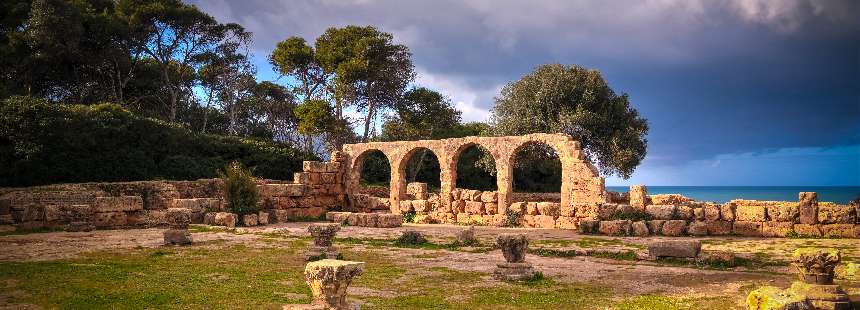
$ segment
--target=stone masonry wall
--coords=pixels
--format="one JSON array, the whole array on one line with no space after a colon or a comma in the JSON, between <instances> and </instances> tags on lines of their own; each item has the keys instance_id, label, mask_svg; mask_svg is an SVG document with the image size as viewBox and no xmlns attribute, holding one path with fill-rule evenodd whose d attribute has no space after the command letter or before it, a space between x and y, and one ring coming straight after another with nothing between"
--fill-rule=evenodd
<instances>
[{"instance_id":1,"label":"stone masonry wall","mask_svg":"<svg viewBox=\"0 0 860 310\"><path fill-rule=\"evenodd\" d=\"M218 179L202 179L194 181L154 181L64 184L24 188L5 188L0 195L0 225L13 225L22 229L48 228L55 229L65 228L73 221L91 222L95 227L105 229L159 227L166 226L166 209L175 207L191 209L193 223L201 223L205 213L227 211L223 200L222 181ZM270 214L270 222L309 218L323 218L327 211L344 209L346 198L343 177L345 155L335 151L330 162L305 161L303 165L303 171L295 174L294 181L258 180L259 206L262 211Z\"/></svg>"},{"instance_id":2,"label":"stone masonry wall","mask_svg":"<svg viewBox=\"0 0 860 310\"><path fill-rule=\"evenodd\" d=\"M585 157L578 142L563 134L531 134L520 136L490 137L470 137L434 140L383 142L375 142L343 145L343 151L348 157L347 173L345 181L350 206L359 204L356 194L360 192L359 182L364 156L374 150L382 151L391 165L391 178L389 200L389 205L393 213L402 212L401 200L412 200L406 195L407 187L405 176L406 164L411 156L421 149L429 149L439 160L441 169L440 176L441 191L438 198L445 212L450 208L460 208L455 204L459 201L471 201L453 196L455 191L456 169L460 153L475 144L484 147L492 155L496 165L498 189L494 203L507 208L513 201L512 178L515 156L518 150L531 143L541 143L552 147L558 155L562 166L562 182L559 203L562 209L570 211L578 204L594 204L606 202L604 183L597 170Z\"/></svg>"},{"instance_id":3,"label":"stone masonry wall","mask_svg":"<svg viewBox=\"0 0 860 310\"><path fill-rule=\"evenodd\" d=\"M635 186L630 189L629 201L622 203L609 203L600 205L596 212L589 214L580 221L578 229L584 233L596 233L610 235L654 235L681 236L734 235L752 237L829 237L860 238L860 219L857 205L841 205L828 202L818 202L816 192L800 192L798 201L767 201L736 199L723 204L696 201L678 194L648 195L644 187Z\"/></svg>"}]
</instances>

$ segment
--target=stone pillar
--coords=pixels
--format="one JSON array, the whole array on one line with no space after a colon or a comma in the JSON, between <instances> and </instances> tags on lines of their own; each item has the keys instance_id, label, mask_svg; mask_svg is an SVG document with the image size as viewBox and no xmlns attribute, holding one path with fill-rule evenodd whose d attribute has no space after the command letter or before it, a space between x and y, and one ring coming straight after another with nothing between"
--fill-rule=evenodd
<instances>
[{"instance_id":1,"label":"stone pillar","mask_svg":"<svg viewBox=\"0 0 860 310\"><path fill-rule=\"evenodd\" d=\"M799 224L817 224L817 213L818 209L817 192L799 192Z\"/></svg>"},{"instance_id":2,"label":"stone pillar","mask_svg":"<svg viewBox=\"0 0 860 310\"><path fill-rule=\"evenodd\" d=\"M349 309L355 309L347 301L347 289L353 278L360 276L363 272L364 262L359 262L325 259L319 261L311 262L306 265L305 271L306 283L310 286L313 297L312 305L334 310Z\"/></svg>"},{"instance_id":3,"label":"stone pillar","mask_svg":"<svg viewBox=\"0 0 860 310\"><path fill-rule=\"evenodd\" d=\"M521 280L526 280L530 278L534 275L534 271L532 265L524 260L528 246L528 240L525 234L503 234L497 237L497 243L501 249L506 261L505 263L498 264L494 274L497 279L518 281Z\"/></svg>"},{"instance_id":4,"label":"stone pillar","mask_svg":"<svg viewBox=\"0 0 860 310\"><path fill-rule=\"evenodd\" d=\"M399 203L403 194L405 193L405 188L406 186L404 176L405 172L400 169L401 163L404 159L402 157L385 154L389 159L391 166L391 174L389 186L390 188L390 208L392 213L399 214L401 213Z\"/></svg>"},{"instance_id":5,"label":"stone pillar","mask_svg":"<svg viewBox=\"0 0 860 310\"><path fill-rule=\"evenodd\" d=\"M497 207L500 209L508 209L511 199L512 187L513 169L510 160L504 158L495 158L497 174L497 186L498 190L497 201Z\"/></svg>"},{"instance_id":6,"label":"stone pillar","mask_svg":"<svg viewBox=\"0 0 860 310\"><path fill-rule=\"evenodd\" d=\"M339 251L332 244L332 240L340 228L340 224L336 223L330 223L328 224L312 224L308 226L308 231L314 238L314 243L306 252L304 257L308 260L319 258L326 258L333 259L339 256Z\"/></svg>"},{"instance_id":7,"label":"stone pillar","mask_svg":"<svg viewBox=\"0 0 860 310\"><path fill-rule=\"evenodd\" d=\"M629 193L630 203L631 207L641 210L645 210L647 203L648 198L647 193L647 188L643 185L631 185L629 189Z\"/></svg>"},{"instance_id":8,"label":"stone pillar","mask_svg":"<svg viewBox=\"0 0 860 310\"><path fill-rule=\"evenodd\" d=\"M440 201L442 206L447 209L450 209L452 200L451 193L454 189L456 185L456 165L453 163L454 159L448 158L447 154L438 153L442 156L441 157L437 157L440 162Z\"/></svg>"},{"instance_id":9,"label":"stone pillar","mask_svg":"<svg viewBox=\"0 0 860 310\"><path fill-rule=\"evenodd\" d=\"M191 221L191 210L186 208L167 208L166 218L169 228L164 233L164 244L174 244L183 245L192 243L192 238L188 229L188 227Z\"/></svg>"}]
</instances>

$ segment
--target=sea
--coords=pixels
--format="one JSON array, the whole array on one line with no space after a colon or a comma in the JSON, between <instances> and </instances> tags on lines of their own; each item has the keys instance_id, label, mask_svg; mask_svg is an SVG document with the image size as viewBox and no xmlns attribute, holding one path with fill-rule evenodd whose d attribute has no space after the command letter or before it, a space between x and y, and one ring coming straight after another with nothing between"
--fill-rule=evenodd
<instances>
[{"instance_id":1,"label":"sea","mask_svg":"<svg viewBox=\"0 0 860 310\"><path fill-rule=\"evenodd\" d=\"M647 186L647 194L679 194L700 201L709 201L723 203L733 199L771 200L780 201L798 201L798 192L816 192L818 196L818 201L844 204L860 197L860 186ZM629 186L606 186L607 191L628 192Z\"/></svg>"}]
</instances>

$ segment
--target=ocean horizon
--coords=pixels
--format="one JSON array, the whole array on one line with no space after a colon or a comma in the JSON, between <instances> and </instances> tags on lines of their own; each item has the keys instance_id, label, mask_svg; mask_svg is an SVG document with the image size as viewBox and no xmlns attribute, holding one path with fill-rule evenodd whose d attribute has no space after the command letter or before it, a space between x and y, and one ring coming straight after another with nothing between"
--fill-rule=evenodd
<instances>
[{"instance_id":1,"label":"ocean horizon","mask_svg":"<svg viewBox=\"0 0 860 310\"><path fill-rule=\"evenodd\" d=\"M723 203L735 199L769 200L784 201L798 201L798 192L817 192L819 201L845 204L860 196L860 186L647 186L648 194L680 194L696 200ZM606 186L607 191L624 192L629 192L629 186Z\"/></svg>"}]
</instances>

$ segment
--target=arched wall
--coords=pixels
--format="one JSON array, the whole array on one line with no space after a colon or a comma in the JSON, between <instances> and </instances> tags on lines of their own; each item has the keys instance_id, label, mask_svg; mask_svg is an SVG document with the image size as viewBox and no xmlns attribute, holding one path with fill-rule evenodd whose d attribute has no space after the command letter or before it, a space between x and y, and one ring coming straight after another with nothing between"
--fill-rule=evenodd
<instances>
[{"instance_id":1,"label":"arched wall","mask_svg":"<svg viewBox=\"0 0 860 310\"><path fill-rule=\"evenodd\" d=\"M343 151L349 158L346 194L350 196L357 192L360 172L355 173L360 156L369 150L378 150L385 154L391 165L391 185L390 190L391 210L395 213L399 212L399 203L405 192L405 183L404 168L410 154L421 148L430 149L436 156L440 163L441 202L445 205L449 205L451 200L450 195L456 184L456 165L460 153L468 147L475 144L483 146L494 158L497 171L498 203L501 207L509 205L512 188L513 161L517 150L529 142L539 142L549 145L556 151L562 164L561 208L569 208L576 204L589 204L606 202L604 180L600 177L596 168L584 157L578 142L563 134L531 134L520 136L484 137L469 137L434 140L375 142L343 145Z\"/></svg>"}]
</instances>

